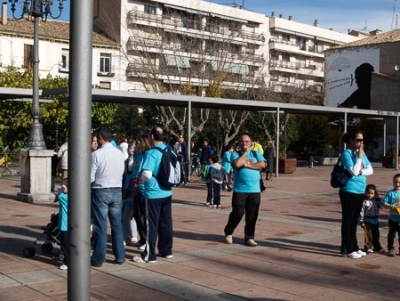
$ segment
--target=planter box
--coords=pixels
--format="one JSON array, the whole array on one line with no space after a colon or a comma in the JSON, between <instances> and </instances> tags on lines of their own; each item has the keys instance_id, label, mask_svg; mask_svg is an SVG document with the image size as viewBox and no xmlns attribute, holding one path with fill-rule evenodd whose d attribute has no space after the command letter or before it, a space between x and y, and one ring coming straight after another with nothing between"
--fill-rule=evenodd
<instances>
[{"instance_id":1,"label":"planter box","mask_svg":"<svg viewBox=\"0 0 400 301\"><path fill-rule=\"evenodd\" d=\"M289 158L285 159L279 159L279 173L287 174L289 173L293 173L296 169L297 163L297 159L295 158Z\"/></svg>"},{"instance_id":2,"label":"planter box","mask_svg":"<svg viewBox=\"0 0 400 301\"><path fill-rule=\"evenodd\" d=\"M382 159L382 167L389 168L394 168L394 163L396 163L392 161L395 159L391 156L384 156ZM398 158L399 162L400 162L400 157Z\"/></svg>"}]
</instances>

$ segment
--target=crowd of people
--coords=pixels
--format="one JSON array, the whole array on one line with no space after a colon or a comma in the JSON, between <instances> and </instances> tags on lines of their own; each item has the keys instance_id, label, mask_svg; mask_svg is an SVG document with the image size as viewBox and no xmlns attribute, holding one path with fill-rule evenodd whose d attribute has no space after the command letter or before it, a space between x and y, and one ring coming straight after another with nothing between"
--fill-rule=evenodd
<instances>
[{"instance_id":1,"label":"crowd of people","mask_svg":"<svg viewBox=\"0 0 400 301\"><path fill-rule=\"evenodd\" d=\"M155 125L147 135L142 135L131 141L122 135L117 144L115 135L107 128L101 128L91 136L91 221L93 228L91 266L100 267L106 261L107 245L107 218L111 228L111 242L116 264L123 264L125 260L125 245L135 246L143 253L131 259L137 263L153 263L157 261L157 256L169 259L173 257L172 187L162 185L159 178L163 153L158 149L171 149L181 167L181 184L185 186L192 171L189 166L188 149L183 135L179 135L176 142L166 143L164 129ZM221 160L206 138L198 149L193 143L190 152L198 157L203 167L202 175L207 187L206 205L215 208L221 208L221 190L232 191L231 210L224 231L225 242L232 245L234 232L245 215L244 244L250 247L256 247L255 232L259 211L263 179L261 171L266 170L266 180L272 180L275 151L272 140L267 141L265 149L247 133L241 135L236 145L232 143L226 147ZM355 260L373 252L386 253L380 244L379 227L379 208L390 208L388 224L389 230L387 247L389 256L395 256L394 241L396 234L400 235L400 173L393 177L393 188L381 201L375 186L371 184L367 185L367 176L373 175L373 168L364 151L363 134L358 130L352 130L342 136L343 141L348 147L341 155L341 165L351 176L345 187L340 188L339 195L342 208L341 239L340 253ZM68 201L68 165L64 161L62 186L55 197L60 203L59 229L61 233L61 248L65 256L60 269L68 269L68 237L67 233ZM364 249L358 246L356 233L358 224L365 230ZM56 154L60 162L67 158L68 146L67 141Z\"/></svg>"}]
</instances>

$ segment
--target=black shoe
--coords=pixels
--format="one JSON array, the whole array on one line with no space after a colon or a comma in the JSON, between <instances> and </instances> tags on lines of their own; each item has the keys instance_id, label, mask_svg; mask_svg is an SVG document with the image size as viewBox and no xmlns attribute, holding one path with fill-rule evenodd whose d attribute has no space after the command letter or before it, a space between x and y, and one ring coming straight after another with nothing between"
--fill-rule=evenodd
<instances>
[{"instance_id":1,"label":"black shoe","mask_svg":"<svg viewBox=\"0 0 400 301\"><path fill-rule=\"evenodd\" d=\"M125 257L123 260L119 261L115 260L115 263L120 265L124 264L125 260Z\"/></svg>"},{"instance_id":2,"label":"black shoe","mask_svg":"<svg viewBox=\"0 0 400 301\"><path fill-rule=\"evenodd\" d=\"M101 267L102 265L103 264L98 262L92 261L91 262L91 266L94 267Z\"/></svg>"}]
</instances>

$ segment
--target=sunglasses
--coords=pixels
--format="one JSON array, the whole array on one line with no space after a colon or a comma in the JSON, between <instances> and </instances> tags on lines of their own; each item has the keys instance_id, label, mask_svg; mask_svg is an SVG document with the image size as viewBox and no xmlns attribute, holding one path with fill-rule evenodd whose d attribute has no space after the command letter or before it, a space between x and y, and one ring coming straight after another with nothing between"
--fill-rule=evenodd
<instances>
[{"instance_id":1,"label":"sunglasses","mask_svg":"<svg viewBox=\"0 0 400 301\"><path fill-rule=\"evenodd\" d=\"M363 142L365 140L361 139L356 139L357 142Z\"/></svg>"}]
</instances>

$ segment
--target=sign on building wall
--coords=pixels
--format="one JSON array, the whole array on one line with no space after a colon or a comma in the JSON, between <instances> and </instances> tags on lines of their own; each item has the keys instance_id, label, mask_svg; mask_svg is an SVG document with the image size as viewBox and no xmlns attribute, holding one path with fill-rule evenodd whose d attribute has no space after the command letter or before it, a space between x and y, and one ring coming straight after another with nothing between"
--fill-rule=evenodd
<instances>
[{"instance_id":1,"label":"sign on building wall","mask_svg":"<svg viewBox=\"0 0 400 301\"><path fill-rule=\"evenodd\" d=\"M370 91L371 83L371 71L379 72L379 49L375 48L365 48L363 49L353 49L351 50L339 49L335 51L328 51L325 55L325 62L326 66L325 70L325 106L336 107L340 106L352 108L356 107L360 109L371 109Z\"/></svg>"}]
</instances>

